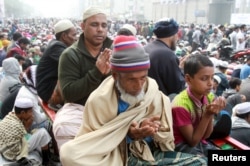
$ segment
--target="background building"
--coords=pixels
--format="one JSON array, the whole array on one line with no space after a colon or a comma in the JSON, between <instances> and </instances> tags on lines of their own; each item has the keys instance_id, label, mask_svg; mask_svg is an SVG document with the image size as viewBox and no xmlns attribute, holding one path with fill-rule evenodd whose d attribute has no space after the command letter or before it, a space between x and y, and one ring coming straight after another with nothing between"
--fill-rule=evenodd
<instances>
[{"instance_id":1,"label":"background building","mask_svg":"<svg viewBox=\"0 0 250 166\"><path fill-rule=\"evenodd\" d=\"M83 11L90 6L101 6L109 15L111 20L132 21L137 21L144 22L155 21L163 17L173 17L181 23L194 23L203 24L212 23L216 24L243 23L249 24L250 16L250 0L0 0L0 19L14 18L55 17L64 17L80 19L82 18Z\"/></svg>"},{"instance_id":2,"label":"background building","mask_svg":"<svg viewBox=\"0 0 250 166\"><path fill-rule=\"evenodd\" d=\"M89 6L101 6L105 9L107 13L109 13L112 20L120 20L124 21L127 20L131 20L135 21L138 20L142 21L151 20L152 18L152 1L154 0L89 0L88 3Z\"/></svg>"},{"instance_id":3,"label":"background building","mask_svg":"<svg viewBox=\"0 0 250 166\"><path fill-rule=\"evenodd\" d=\"M191 22L196 23L202 24L209 23L221 24L222 23L229 23L230 21L230 16L234 9L234 6L235 0L155 0L153 3L153 19L156 20L162 17L170 17L174 18L178 20L178 22L189 23Z\"/></svg>"}]
</instances>

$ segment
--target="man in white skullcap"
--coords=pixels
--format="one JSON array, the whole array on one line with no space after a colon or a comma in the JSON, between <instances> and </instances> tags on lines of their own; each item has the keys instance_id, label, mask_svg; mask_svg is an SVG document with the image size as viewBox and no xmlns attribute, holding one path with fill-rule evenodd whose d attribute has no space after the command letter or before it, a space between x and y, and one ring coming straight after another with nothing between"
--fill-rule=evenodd
<instances>
[{"instance_id":1,"label":"man in white skullcap","mask_svg":"<svg viewBox=\"0 0 250 166\"><path fill-rule=\"evenodd\" d=\"M235 117L232 118L232 127L230 136L234 138L244 144L248 146L250 146L250 109L250 102L245 102L238 104L233 108L235 116Z\"/></svg>"},{"instance_id":2,"label":"man in white skullcap","mask_svg":"<svg viewBox=\"0 0 250 166\"><path fill-rule=\"evenodd\" d=\"M61 89L65 102L65 104L61 110L57 114L53 124L53 132L59 148L60 150L61 145L74 138L78 131L82 122L82 114L84 110L84 106L87 99L91 92L98 87L101 83L110 73L110 65L109 60L111 52L110 48L111 48L113 41L107 37L108 27L108 21L106 13L100 7L91 7L84 11L81 27L83 31L77 42L63 52L60 58L59 65L59 80Z\"/></svg>"},{"instance_id":3,"label":"man in white skullcap","mask_svg":"<svg viewBox=\"0 0 250 166\"><path fill-rule=\"evenodd\" d=\"M219 60L219 62L215 70L214 74L220 77L221 79L221 81L217 88L217 90L215 94L218 96L221 96L226 89L229 89L229 83L227 77L225 73L228 68L228 62L226 61Z\"/></svg>"},{"instance_id":4,"label":"man in white skullcap","mask_svg":"<svg viewBox=\"0 0 250 166\"><path fill-rule=\"evenodd\" d=\"M215 94L220 83L221 83L221 79L218 75L214 75L213 78L213 85L212 92Z\"/></svg>"},{"instance_id":5,"label":"man in white skullcap","mask_svg":"<svg viewBox=\"0 0 250 166\"><path fill-rule=\"evenodd\" d=\"M14 112L10 112L0 123L0 136L1 134L0 143L0 150L3 160L11 161L15 161L19 162L26 158L30 160L33 159L34 164L41 164L45 165L49 163L49 156L48 143L50 142L51 138L47 130L43 128L37 129L34 132L30 133L27 132L31 126L33 121L33 102L30 98L26 98L17 98L14 105ZM42 152L42 156L40 155Z\"/></svg>"},{"instance_id":6,"label":"man in white skullcap","mask_svg":"<svg viewBox=\"0 0 250 166\"><path fill-rule=\"evenodd\" d=\"M74 25L70 20L65 19L59 21L54 25L54 29L56 38L49 42L49 44L44 52L43 56L41 58L37 68L37 72L36 76L37 84L36 86L39 97L45 102L49 103L49 107L55 110L58 110L63 104L64 103L63 98L60 92L58 78L58 65L61 54L66 48L70 46L77 40L76 36L77 34L76 29Z\"/></svg>"}]
</instances>

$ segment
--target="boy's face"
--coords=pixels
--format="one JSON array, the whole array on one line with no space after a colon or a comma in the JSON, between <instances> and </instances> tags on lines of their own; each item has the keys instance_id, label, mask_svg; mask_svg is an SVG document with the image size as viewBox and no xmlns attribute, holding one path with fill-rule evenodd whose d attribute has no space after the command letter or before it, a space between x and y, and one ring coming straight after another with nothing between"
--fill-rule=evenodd
<instances>
[{"instance_id":1,"label":"boy's face","mask_svg":"<svg viewBox=\"0 0 250 166\"><path fill-rule=\"evenodd\" d=\"M185 75L185 79L192 93L196 98L200 99L205 95L209 94L211 91L213 87L214 80L213 78L214 72L214 68L212 67L202 67L192 78L191 76L187 74Z\"/></svg>"}]
</instances>

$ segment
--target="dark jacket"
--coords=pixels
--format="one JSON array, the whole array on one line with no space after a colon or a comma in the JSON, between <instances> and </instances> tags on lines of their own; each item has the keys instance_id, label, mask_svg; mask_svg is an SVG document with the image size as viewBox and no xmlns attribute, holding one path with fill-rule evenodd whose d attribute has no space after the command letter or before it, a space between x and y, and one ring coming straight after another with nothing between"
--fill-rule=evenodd
<instances>
[{"instance_id":1,"label":"dark jacket","mask_svg":"<svg viewBox=\"0 0 250 166\"><path fill-rule=\"evenodd\" d=\"M229 85L226 75L220 72L215 72L215 75L218 75L221 79L221 81L217 88L216 93L217 96L221 96L226 89L229 89Z\"/></svg>"},{"instance_id":2,"label":"dark jacket","mask_svg":"<svg viewBox=\"0 0 250 166\"><path fill-rule=\"evenodd\" d=\"M102 75L102 74L98 69L95 64L97 59L92 56L86 48L84 44L84 34L81 34L79 40L71 46L66 49L62 54L60 58L59 65L59 80L61 88L62 93L65 100L65 102L69 102L84 105L88 97L92 91L96 89L107 76ZM113 41L107 37L103 44L103 49L107 48L111 48Z\"/></svg>"},{"instance_id":3,"label":"dark jacket","mask_svg":"<svg viewBox=\"0 0 250 166\"><path fill-rule=\"evenodd\" d=\"M185 82L184 75L179 67L179 61L177 57L174 53L166 44L159 40L156 40L146 45L144 48L147 53L149 53L151 66L150 67L148 74L151 78L155 79L158 85L160 90L166 95L169 95L174 93L176 94L183 90L185 87Z\"/></svg>"},{"instance_id":4,"label":"dark jacket","mask_svg":"<svg viewBox=\"0 0 250 166\"><path fill-rule=\"evenodd\" d=\"M59 58L61 54L67 47L63 42L56 40L52 40L47 47L42 57L41 58L37 68L36 81L36 86L38 94L38 95L43 101L48 102L54 90L57 83L58 77L58 68Z\"/></svg>"}]
</instances>

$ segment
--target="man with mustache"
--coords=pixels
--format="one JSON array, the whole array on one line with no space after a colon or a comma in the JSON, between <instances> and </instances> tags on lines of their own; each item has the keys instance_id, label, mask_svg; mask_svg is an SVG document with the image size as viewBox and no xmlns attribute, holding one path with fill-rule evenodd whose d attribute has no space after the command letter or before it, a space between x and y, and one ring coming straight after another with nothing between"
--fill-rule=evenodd
<instances>
[{"instance_id":1,"label":"man with mustache","mask_svg":"<svg viewBox=\"0 0 250 166\"><path fill-rule=\"evenodd\" d=\"M106 78L100 86L94 91L90 95L86 103L83 115L83 123L75 139L66 143L61 147L60 158L63 166L79 166L90 165L95 166L99 165L116 166L129 165L133 166L146 165L190 165L188 164L206 165L206 159L199 156L174 152L174 143L171 108L170 100L159 90L156 82L147 76L150 65L149 57L137 40L134 36L125 36L121 35L116 37L114 41L114 47L111 59L111 64L112 76Z\"/></svg>"},{"instance_id":2,"label":"man with mustache","mask_svg":"<svg viewBox=\"0 0 250 166\"><path fill-rule=\"evenodd\" d=\"M55 35L56 39L51 40L48 45L43 54L39 62L36 73L36 86L39 97L45 102L49 104L49 107L56 111L62 106L64 102L63 99L59 85L58 78L58 67L59 59L62 53L65 49L73 44L77 39L76 35L78 34L74 25L70 20L64 19L59 21L54 25L54 27Z\"/></svg>"},{"instance_id":3,"label":"man with mustache","mask_svg":"<svg viewBox=\"0 0 250 166\"><path fill-rule=\"evenodd\" d=\"M62 54L59 61L59 81L63 97L64 97L65 103L61 110L57 114L53 126L53 131L59 147L65 142L74 138L80 127L82 120L82 115L85 103L90 93L98 87L101 83L110 73L110 64L109 60L111 52L110 48L113 42L112 40L107 37L108 25L107 16L103 10L97 7L90 7L83 13L83 22L80 24L83 31L78 40L71 46L66 49Z\"/></svg>"}]
</instances>

